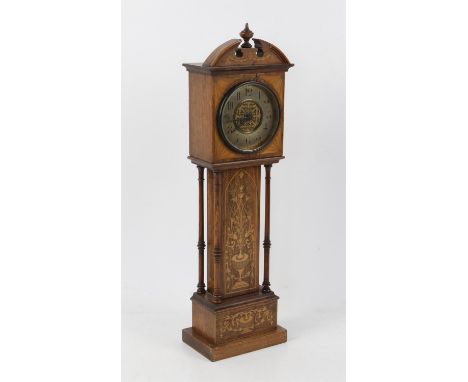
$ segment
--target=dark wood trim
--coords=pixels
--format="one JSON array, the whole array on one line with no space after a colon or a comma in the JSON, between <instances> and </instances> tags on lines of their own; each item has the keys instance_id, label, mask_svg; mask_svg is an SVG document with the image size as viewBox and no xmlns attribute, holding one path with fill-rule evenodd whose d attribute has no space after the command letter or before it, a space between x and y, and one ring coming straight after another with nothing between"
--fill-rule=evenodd
<instances>
[{"instance_id":1,"label":"dark wood trim","mask_svg":"<svg viewBox=\"0 0 468 382\"><path fill-rule=\"evenodd\" d=\"M198 275L197 294L205 294L206 292L204 280L204 252L205 248L204 233L204 167L197 165L198 173L199 199L199 225L198 230L199 234L197 247L198 247Z\"/></svg>"},{"instance_id":2,"label":"dark wood trim","mask_svg":"<svg viewBox=\"0 0 468 382\"><path fill-rule=\"evenodd\" d=\"M213 171L218 171L235 168L242 168L261 165L270 165L276 163L285 158L284 156L273 157L267 158L253 159L236 161L219 163L210 163L200 159L190 156L186 157L193 163Z\"/></svg>"},{"instance_id":3,"label":"dark wood trim","mask_svg":"<svg viewBox=\"0 0 468 382\"><path fill-rule=\"evenodd\" d=\"M257 292L231 297L222 301L221 303L213 303L210 294L208 293L205 295L201 295L194 293L190 300L195 301L205 306L209 309L213 311L218 311L231 308L238 306L243 306L252 303L271 298L276 299L280 299L273 292L267 293L263 293L260 286Z\"/></svg>"},{"instance_id":4,"label":"dark wood trim","mask_svg":"<svg viewBox=\"0 0 468 382\"><path fill-rule=\"evenodd\" d=\"M226 74L242 72L243 73L255 73L278 72L286 72L295 64L275 64L253 65L231 66L204 66L200 63L187 63L182 65L190 72L194 72L215 75L220 74L224 75Z\"/></svg>"},{"instance_id":5,"label":"dark wood trim","mask_svg":"<svg viewBox=\"0 0 468 382\"><path fill-rule=\"evenodd\" d=\"M222 227L223 225L221 213L221 190L223 173L218 171L213 171L214 185L214 202L215 206L214 211L215 211L214 218L214 247L213 251L214 263L214 285L212 298L212 302L217 304L221 303L221 281L222 271L221 267L222 253Z\"/></svg>"},{"instance_id":6,"label":"dark wood trim","mask_svg":"<svg viewBox=\"0 0 468 382\"><path fill-rule=\"evenodd\" d=\"M249 42L249 41L253 36L254 34L250 29L247 23L246 22L245 27L240 33L241 38L244 40L243 45L242 43L241 48L252 48L252 46Z\"/></svg>"},{"instance_id":7,"label":"dark wood trim","mask_svg":"<svg viewBox=\"0 0 468 382\"><path fill-rule=\"evenodd\" d=\"M265 293L271 293L270 286L269 275L270 253L271 244L270 237L270 179L271 179L270 175L272 164L264 165L265 169L265 213L264 240L263 244L264 252L264 278L262 292Z\"/></svg>"}]
</instances>

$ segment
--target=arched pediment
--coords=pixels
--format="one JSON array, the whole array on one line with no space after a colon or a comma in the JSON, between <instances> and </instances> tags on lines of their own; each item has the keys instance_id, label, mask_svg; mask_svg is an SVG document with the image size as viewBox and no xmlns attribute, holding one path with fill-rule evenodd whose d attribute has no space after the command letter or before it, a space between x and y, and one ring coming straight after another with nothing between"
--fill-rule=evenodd
<instances>
[{"instance_id":1,"label":"arched pediment","mask_svg":"<svg viewBox=\"0 0 468 382\"><path fill-rule=\"evenodd\" d=\"M253 39L255 44L254 47L248 48L241 47L241 39L231 39L217 47L206 59L203 63L204 67L246 66L259 65L272 65L270 64L287 65L292 66L292 65L284 53L277 47L271 43L261 39Z\"/></svg>"}]
</instances>

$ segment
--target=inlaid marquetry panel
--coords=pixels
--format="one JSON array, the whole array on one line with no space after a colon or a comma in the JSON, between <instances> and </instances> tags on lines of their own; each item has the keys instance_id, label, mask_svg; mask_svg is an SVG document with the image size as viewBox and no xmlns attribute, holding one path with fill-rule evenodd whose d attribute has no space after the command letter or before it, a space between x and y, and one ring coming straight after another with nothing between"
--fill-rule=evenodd
<instances>
[{"instance_id":1,"label":"inlaid marquetry panel","mask_svg":"<svg viewBox=\"0 0 468 382\"><path fill-rule=\"evenodd\" d=\"M224 229L223 252L224 276L224 295L231 295L258 289L259 225L259 167L243 168L225 172L224 205Z\"/></svg>"},{"instance_id":2,"label":"inlaid marquetry panel","mask_svg":"<svg viewBox=\"0 0 468 382\"><path fill-rule=\"evenodd\" d=\"M222 180L220 190L220 209L216 214L215 203L215 192L213 171L208 171L208 265L208 291L213 294L214 288L215 273L214 260L215 235L221 235L221 257L220 292L222 297L229 297L251 292L257 292L259 285L259 256L260 184L260 166L249 167L222 171ZM217 228L218 219L221 219L220 232Z\"/></svg>"},{"instance_id":3,"label":"inlaid marquetry panel","mask_svg":"<svg viewBox=\"0 0 468 382\"><path fill-rule=\"evenodd\" d=\"M192 298L192 326L194 330L212 343L218 344L242 337L268 331L273 330L277 327L277 297L273 294L265 295L259 292L223 300L219 305L211 303L209 298L205 295L194 294Z\"/></svg>"},{"instance_id":4,"label":"inlaid marquetry panel","mask_svg":"<svg viewBox=\"0 0 468 382\"><path fill-rule=\"evenodd\" d=\"M223 341L241 336L246 335L255 331L261 331L275 328L277 320L276 314L277 310L276 307L278 302L274 301L266 304L257 304L246 307L240 308L222 313L217 317L217 333L218 341Z\"/></svg>"}]
</instances>

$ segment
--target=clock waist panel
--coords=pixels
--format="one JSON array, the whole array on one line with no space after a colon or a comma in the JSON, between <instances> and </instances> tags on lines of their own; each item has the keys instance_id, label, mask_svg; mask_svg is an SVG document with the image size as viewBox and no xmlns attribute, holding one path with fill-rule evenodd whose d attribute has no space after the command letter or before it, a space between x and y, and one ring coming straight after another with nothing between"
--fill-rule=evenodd
<instances>
[{"instance_id":1,"label":"clock waist panel","mask_svg":"<svg viewBox=\"0 0 468 382\"><path fill-rule=\"evenodd\" d=\"M215 277L219 278L218 287L223 298L257 291L259 282L259 240L260 196L260 166L232 169L222 171L222 180L218 195L215 190L212 171L208 171L208 291L213 293ZM216 274L215 260L215 243L217 239L216 235L220 235L219 239L221 254L219 275ZM216 203L217 195L220 201Z\"/></svg>"}]
</instances>

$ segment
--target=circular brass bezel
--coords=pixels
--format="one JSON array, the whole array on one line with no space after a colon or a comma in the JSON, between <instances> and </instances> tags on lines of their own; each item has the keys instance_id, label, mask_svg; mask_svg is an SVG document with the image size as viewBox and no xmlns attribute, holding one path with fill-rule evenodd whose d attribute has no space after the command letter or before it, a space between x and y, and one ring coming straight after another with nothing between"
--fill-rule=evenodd
<instances>
[{"instance_id":1,"label":"circular brass bezel","mask_svg":"<svg viewBox=\"0 0 468 382\"><path fill-rule=\"evenodd\" d=\"M279 102L275 92L270 87L263 83L258 81L251 80L238 83L228 90L220 103L217 114L217 129L225 144L231 149L240 153L253 153L261 151L264 148L273 140L279 128L281 117L281 111ZM273 105L273 112L277 113L277 122L270 131L268 138L259 146L253 149L244 149L237 147L232 143L229 140L224 133L222 117L225 105L230 96L240 87L250 84L262 88L268 95Z\"/></svg>"}]
</instances>

